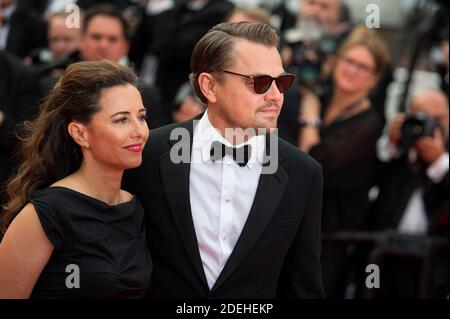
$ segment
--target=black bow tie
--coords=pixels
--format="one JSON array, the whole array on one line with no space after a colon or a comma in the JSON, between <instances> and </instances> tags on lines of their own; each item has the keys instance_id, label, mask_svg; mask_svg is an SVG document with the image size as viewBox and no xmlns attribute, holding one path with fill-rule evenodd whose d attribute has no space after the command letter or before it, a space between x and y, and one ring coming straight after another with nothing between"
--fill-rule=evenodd
<instances>
[{"instance_id":1,"label":"black bow tie","mask_svg":"<svg viewBox=\"0 0 450 319\"><path fill-rule=\"evenodd\" d=\"M212 161L215 161L221 159L226 155L232 156L235 162L241 167L245 167L247 164L251 156L251 145L245 145L239 148L235 147L229 147L218 141L214 141L211 145L210 155Z\"/></svg>"}]
</instances>

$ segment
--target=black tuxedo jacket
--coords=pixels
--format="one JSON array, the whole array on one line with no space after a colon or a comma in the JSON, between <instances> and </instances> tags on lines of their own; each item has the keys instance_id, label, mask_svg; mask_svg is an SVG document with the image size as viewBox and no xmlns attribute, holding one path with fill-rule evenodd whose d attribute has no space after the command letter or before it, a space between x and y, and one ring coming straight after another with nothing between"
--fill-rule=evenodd
<instances>
[{"instance_id":1,"label":"black tuxedo jacket","mask_svg":"<svg viewBox=\"0 0 450 319\"><path fill-rule=\"evenodd\" d=\"M372 230L396 230L398 227L413 193L419 188L423 190L423 199L427 216L429 220L429 233L432 235L441 235L448 236L448 222L449 200L448 196L449 186L449 173L447 172L441 181L437 184L433 182L427 177L425 171L427 167L419 162L412 164L408 164L407 159L403 157L380 165L380 180L379 184L380 192L372 208L369 223Z\"/></svg>"},{"instance_id":2,"label":"black tuxedo jacket","mask_svg":"<svg viewBox=\"0 0 450 319\"><path fill-rule=\"evenodd\" d=\"M320 165L311 158L283 140L278 139L279 164L276 173L261 175L252 207L245 225L232 253L212 289L208 288L198 247L190 204L189 189L190 163L174 164L170 158L170 149L178 142L170 139L171 131L178 127L187 128L192 143L193 120L179 124L173 124L151 131L149 140L143 154L143 164L138 168L126 172L124 179L124 188L138 196L147 212L147 225L148 243L154 263L153 274L148 296L154 298L274 298L278 297L291 298L323 298L321 275L320 255L322 188L322 174ZM205 196L209 190L205 189Z\"/></svg>"}]
</instances>

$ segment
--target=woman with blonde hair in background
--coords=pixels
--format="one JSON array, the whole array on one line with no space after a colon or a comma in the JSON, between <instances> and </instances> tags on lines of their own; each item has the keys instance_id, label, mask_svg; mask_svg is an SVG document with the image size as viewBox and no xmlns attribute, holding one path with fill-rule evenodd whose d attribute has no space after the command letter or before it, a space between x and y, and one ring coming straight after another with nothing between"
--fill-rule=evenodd
<instances>
[{"instance_id":1,"label":"woman with blonde hair in background","mask_svg":"<svg viewBox=\"0 0 450 319\"><path fill-rule=\"evenodd\" d=\"M299 110L301 127L299 132L298 147L312 156L322 165L324 176L324 190L322 218L322 231L351 231L364 229L369 207L368 193L374 182L377 159L376 154L376 141L382 135L383 121L376 106L372 104L369 96L378 83L388 63L389 55L386 45L374 30L357 26L338 50L335 63L331 74L332 84L331 93L321 99L308 89L301 89L302 99ZM328 297L343 297L340 289L345 288L344 279L348 258L344 245L335 246L324 241L322 259L325 292Z\"/></svg>"}]
</instances>

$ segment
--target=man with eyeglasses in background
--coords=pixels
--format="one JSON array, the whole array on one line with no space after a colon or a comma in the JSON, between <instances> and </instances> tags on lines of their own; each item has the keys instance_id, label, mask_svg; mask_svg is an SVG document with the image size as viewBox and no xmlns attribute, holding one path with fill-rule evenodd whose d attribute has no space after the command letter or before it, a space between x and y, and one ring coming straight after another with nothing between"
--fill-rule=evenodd
<instances>
[{"instance_id":1,"label":"man with eyeglasses in background","mask_svg":"<svg viewBox=\"0 0 450 319\"><path fill-rule=\"evenodd\" d=\"M142 167L125 176L125 187L140 197L147 212L148 241L155 265L148 296L152 298L323 298L320 264L320 234L322 195L322 173L320 165L309 157L273 134L283 102L283 94L291 87L294 77L284 71L277 47L279 41L275 30L267 24L245 23L221 23L208 31L196 45L191 58L191 82L197 95L207 106L207 110L195 120L163 127L152 131L149 144L144 154ZM176 161L180 145L182 154L187 156L187 161ZM275 163L273 171L265 170Z\"/></svg>"}]
</instances>

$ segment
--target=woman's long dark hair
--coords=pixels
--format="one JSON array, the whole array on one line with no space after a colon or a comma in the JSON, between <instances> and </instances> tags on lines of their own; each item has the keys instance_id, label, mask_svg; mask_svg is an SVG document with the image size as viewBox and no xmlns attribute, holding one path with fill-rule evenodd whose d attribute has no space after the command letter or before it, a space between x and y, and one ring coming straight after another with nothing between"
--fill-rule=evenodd
<instances>
[{"instance_id":1,"label":"woman's long dark hair","mask_svg":"<svg viewBox=\"0 0 450 319\"><path fill-rule=\"evenodd\" d=\"M24 123L23 129L20 138L23 142L20 155L22 163L19 167L16 176L10 179L6 187L7 199L3 216L1 222L1 233L5 232L8 225L29 200L31 195L37 190L45 188L78 170L82 161L82 154L81 149L68 133L68 124L73 120L87 125L94 114L100 111L99 101L102 89L125 84L130 84L139 88L139 79L133 71L116 63L104 61L96 62L81 62L70 65L40 107L39 116L33 121Z\"/></svg>"}]
</instances>

